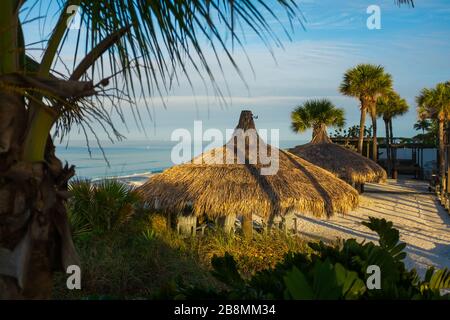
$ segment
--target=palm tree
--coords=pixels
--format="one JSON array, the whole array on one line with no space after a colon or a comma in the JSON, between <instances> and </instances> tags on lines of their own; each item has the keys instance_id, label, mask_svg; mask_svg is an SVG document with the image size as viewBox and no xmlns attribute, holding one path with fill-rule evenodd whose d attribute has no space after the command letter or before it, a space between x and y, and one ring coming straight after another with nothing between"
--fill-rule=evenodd
<instances>
[{"instance_id":1,"label":"palm tree","mask_svg":"<svg viewBox=\"0 0 450 320\"><path fill-rule=\"evenodd\" d=\"M280 12L286 12L289 21L298 18L295 0L259 1L257 6L252 1L214 0L171 1L167 0L95 0L62 0L49 2L41 0L1 0L0 5L0 217L2 221L0 239L0 298L48 298L52 285L52 270L78 263L71 237L64 203L68 196L67 187L68 181L75 173L74 167L64 166L56 155L50 132L61 139L72 129L78 127L81 134L97 137L92 123L97 121L112 139L122 137L115 128L111 115L113 110L123 120L122 105L129 104L139 127L143 128L142 112L135 102L142 96L163 96L183 74L190 84L193 71L207 83L211 83L216 93L222 95L203 48L209 47L221 68L220 51L240 74L230 48L243 45L237 33L241 26L248 26L269 47L280 42L265 16L281 21ZM78 7L81 23L74 45L73 66L60 64L63 49L67 49L68 22ZM24 23L41 19L43 16L58 17L45 22L48 27L51 23L52 32L35 43L39 46L34 49L23 29ZM29 54L44 47L40 60L35 59ZM396 0L398 4L412 1ZM60 74L63 69L68 69L67 74ZM147 103L145 110L150 113Z\"/></svg>"},{"instance_id":2,"label":"palm tree","mask_svg":"<svg viewBox=\"0 0 450 320\"><path fill-rule=\"evenodd\" d=\"M405 99L403 99L395 92L391 90L386 96L382 97L377 100L377 115L382 118L385 124L386 136L387 167L388 175L391 175L392 169L392 154L390 146L391 146L393 137L392 134L393 129L392 126L392 119L396 117L404 114L408 111L409 107Z\"/></svg>"},{"instance_id":3,"label":"palm tree","mask_svg":"<svg viewBox=\"0 0 450 320\"><path fill-rule=\"evenodd\" d=\"M0 298L47 298L51 295L53 269L66 269L68 265L79 264L70 233L64 201L68 198L68 181L75 173L74 167L64 166L56 156L50 133L53 129L57 137L62 138L72 129L77 127L85 135L91 133L97 138L92 122L98 122L112 140L122 138L114 126L111 115L112 111L124 118L119 106L129 103L138 124L142 127L141 112L134 102L142 96L163 96L183 74L189 83L194 71L205 81L212 84L217 94L221 94L203 48L208 47L215 55L217 64L222 67L219 50L239 73L230 48L243 45L237 33L241 26L248 26L268 46L281 43L268 23L268 15L281 21L280 12L286 12L289 22L299 17L295 1L259 1L258 7L251 1L210 1L130 0L126 1L108 0L70 0L52 1L51 5L42 0L1 0L0 5L0 218ZM52 15L53 8L58 19L47 21L47 25L54 22L50 35L37 43L45 47L40 62L29 55L32 49L23 28L25 19L31 21ZM63 48L67 49L68 23L76 8L80 14L81 26L78 30L73 59L74 66L67 66L67 74L55 71Z\"/></svg>"},{"instance_id":4,"label":"palm tree","mask_svg":"<svg viewBox=\"0 0 450 320\"><path fill-rule=\"evenodd\" d=\"M330 140L326 132L327 127L329 126L341 128L345 125L344 110L336 107L329 99L321 99L319 100L307 100L304 104L297 107L294 110L291 114L291 121L292 119L291 127L294 132L303 132L311 128L313 129L312 138L312 142L330 141Z\"/></svg>"},{"instance_id":5,"label":"palm tree","mask_svg":"<svg viewBox=\"0 0 450 320\"><path fill-rule=\"evenodd\" d=\"M439 172L442 178L445 173L445 146L444 135L445 125L448 120L450 120L450 82L437 84L435 88L430 89L426 88L421 91L420 95L415 98L418 106L418 111L420 119L434 119L438 121L439 158Z\"/></svg>"},{"instance_id":6,"label":"palm tree","mask_svg":"<svg viewBox=\"0 0 450 320\"><path fill-rule=\"evenodd\" d=\"M430 121L427 119L419 119L414 125L414 129L418 131L421 130L423 135L424 133L425 135L425 131L428 131L431 125Z\"/></svg>"},{"instance_id":7,"label":"palm tree","mask_svg":"<svg viewBox=\"0 0 450 320\"><path fill-rule=\"evenodd\" d=\"M340 92L345 95L358 98L360 102L360 109L361 113L360 120L360 131L357 151L362 154L364 134L364 130L366 118L366 113L369 112L372 119L373 153L373 160L377 161L378 152L377 145L377 121L376 103L378 98L389 93L392 87L392 80L390 74L386 73L385 72L383 67L369 64L360 64L346 72L340 87Z\"/></svg>"}]
</instances>

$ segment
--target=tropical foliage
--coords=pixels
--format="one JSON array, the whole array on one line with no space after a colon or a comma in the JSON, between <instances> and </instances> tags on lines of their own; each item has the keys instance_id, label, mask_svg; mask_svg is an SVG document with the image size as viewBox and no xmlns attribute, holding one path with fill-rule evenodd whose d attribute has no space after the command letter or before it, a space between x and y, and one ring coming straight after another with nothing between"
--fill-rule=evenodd
<instances>
[{"instance_id":1,"label":"tropical foliage","mask_svg":"<svg viewBox=\"0 0 450 320\"><path fill-rule=\"evenodd\" d=\"M392 91L385 96L381 97L377 100L377 110L378 116L383 118L383 120L389 121L396 117L404 114L408 111L409 107L405 99L401 98L396 92Z\"/></svg>"},{"instance_id":2,"label":"tropical foliage","mask_svg":"<svg viewBox=\"0 0 450 320\"><path fill-rule=\"evenodd\" d=\"M422 134L425 134L425 131L428 131L430 128L431 124L430 120L426 119L420 119L414 124L413 128L417 131L422 131Z\"/></svg>"},{"instance_id":3,"label":"tropical foliage","mask_svg":"<svg viewBox=\"0 0 450 320\"><path fill-rule=\"evenodd\" d=\"M423 131L421 133L413 137L413 141L437 147L439 145L438 136L438 132L439 128L438 121L434 120L424 119L420 119L414 125L414 129Z\"/></svg>"},{"instance_id":4,"label":"tropical foliage","mask_svg":"<svg viewBox=\"0 0 450 320\"><path fill-rule=\"evenodd\" d=\"M347 128L337 128L332 134L333 137L340 138L345 138L354 139L359 137L360 128L359 125L355 125ZM372 133L372 128L370 125L369 127L365 126L364 129L364 138L370 138L370 137Z\"/></svg>"},{"instance_id":5,"label":"tropical foliage","mask_svg":"<svg viewBox=\"0 0 450 320\"><path fill-rule=\"evenodd\" d=\"M415 98L418 106L418 114L421 119L435 119L438 123L439 154L439 171L442 176L445 172L445 149L444 132L446 123L450 118L450 82L437 84L435 88L430 89L426 88L421 91L420 95Z\"/></svg>"},{"instance_id":6,"label":"tropical foliage","mask_svg":"<svg viewBox=\"0 0 450 320\"><path fill-rule=\"evenodd\" d=\"M377 144L377 113L376 109L377 105L377 99L389 93L392 88L392 79L390 74L386 73L383 67L378 65L365 64L361 64L349 70L344 75L343 80L340 86L340 92L345 95L354 97L359 99L361 115L360 118L360 130L358 146L358 152L362 153L364 133L363 130L366 120L366 114L368 111L372 119L373 154L373 158L376 162L378 153Z\"/></svg>"},{"instance_id":7,"label":"tropical foliage","mask_svg":"<svg viewBox=\"0 0 450 320\"><path fill-rule=\"evenodd\" d=\"M138 206L131 219L121 226L110 231L89 232L75 237L75 244L81 259L82 273L82 290L66 290L67 273L58 274L53 297L57 299L72 299L76 298L103 299L109 298L120 299L152 298L165 292L172 292L178 282L182 282L186 285L209 286L218 290L224 285L211 275L211 260L215 255L222 256L227 252L233 255L240 273L245 277L274 266L282 260L287 252L296 252L308 250L306 242L299 237L293 237L281 230L265 233L254 233L251 239L227 233L219 229L206 229L205 234L190 238L183 237L167 226L166 218L162 215L151 212Z\"/></svg>"},{"instance_id":8,"label":"tropical foliage","mask_svg":"<svg viewBox=\"0 0 450 320\"><path fill-rule=\"evenodd\" d=\"M389 176L392 170L393 160L393 153L391 150L391 146L393 143L393 131L392 120L396 117L404 114L408 111L409 107L405 99L401 98L396 92L392 91L385 96L381 97L377 100L377 112L378 116L382 118L385 124L386 140L385 142L387 154L387 170Z\"/></svg>"},{"instance_id":9,"label":"tropical foliage","mask_svg":"<svg viewBox=\"0 0 450 320\"><path fill-rule=\"evenodd\" d=\"M312 138L313 142L317 138L319 134L326 134L326 128L329 126L342 128L345 124L344 110L335 106L329 99L322 99L320 100L309 100L294 109L291 114L291 127L294 132L303 132L309 128L313 128L313 134Z\"/></svg>"},{"instance_id":10,"label":"tropical foliage","mask_svg":"<svg viewBox=\"0 0 450 320\"><path fill-rule=\"evenodd\" d=\"M356 125L346 128L339 128L335 129L335 131L330 134L331 137L341 139L345 139L345 144L344 142L343 146L353 151L357 152L357 148L358 142L356 144L352 141L355 139L359 140L360 131L360 127L357 125ZM371 137L372 133L372 128L370 125L369 127L365 126L364 129L364 139L368 139ZM367 148L368 150L370 145L368 145Z\"/></svg>"},{"instance_id":11,"label":"tropical foliage","mask_svg":"<svg viewBox=\"0 0 450 320\"><path fill-rule=\"evenodd\" d=\"M1 212L0 220L5 221L0 236L0 247L10 254L0 264L8 262L12 256L30 256L30 260L17 262L12 273L0 275L0 298L48 298L51 294L53 270L64 269L69 265L79 264L68 226L65 203L68 197L68 182L75 174L75 167L62 164L55 154L53 138L64 138L71 129L78 128L80 133L86 137L90 134L97 138L93 123L97 123L112 140L122 138L111 119L117 114L121 121L125 121L121 106L129 105L138 125L143 131L142 112L135 103L138 98L164 95L176 82L185 81L190 82L194 73L213 86L215 92L222 95L204 48L208 48L221 70L225 69L223 56L243 78L230 51L236 46L243 46L238 32L245 27L253 31L268 47L281 44L268 19L281 22L279 13L286 14L288 23L298 18L296 2L290 0L266 1L239 1L205 0L179 1L161 0L157 1L137 0L120 1L112 0L62 0L49 2L40 0L1 0L0 5L0 117L0 165L3 169L0 184L0 208L12 208ZM42 25L50 26L51 32L41 32L42 38L34 42L24 30L26 22L43 20ZM73 46L68 46L68 24L75 10L79 12L81 24ZM61 63L66 47L73 48L72 65ZM18 246L30 233L34 229L33 238L34 243L24 247ZM42 59L35 59L31 53L37 49ZM396 0L399 4L413 1ZM50 137L53 129L57 137ZM9 219L13 211L15 219Z\"/></svg>"},{"instance_id":12,"label":"tropical foliage","mask_svg":"<svg viewBox=\"0 0 450 320\"><path fill-rule=\"evenodd\" d=\"M118 229L130 220L140 202L140 198L133 188L116 180L110 179L94 183L88 180L82 180L71 182L69 186L69 190L71 197L67 204L69 217L74 235L78 235L90 232L102 233Z\"/></svg>"},{"instance_id":13,"label":"tropical foliage","mask_svg":"<svg viewBox=\"0 0 450 320\"><path fill-rule=\"evenodd\" d=\"M199 297L225 299L330 299L334 300L341 299L349 300L356 299L450 299L450 294L441 295L441 290L450 287L450 273L448 269L436 270L429 268L423 280L418 275L416 270L407 270L403 261L406 256L404 243L399 242L399 231L393 228L393 224L383 219L370 218L370 222L363 222L367 227L379 235L378 244L367 242L360 243L353 239L346 240L334 245L326 245L322 242L309 244L312 252L289 253L278 266L257 273L250 278L242 277L232 256L228 254L222 257L214 257L212 263L214 268L213 275L228 286L228 289L220 291L195 287L179 287L176 293L178 297L190 298ZM379 289L369 288L367 284L372 273L367 271L369 266L378 266L381 273Z\"/></svg>"},{"instance_id":14,"label":"tropical foliage","mask_svg":"<svg viewBox=\"0 0 450 320\"><path fill-rule=\"evenodd\" d=\"M122 139L112 120L115 115L125 122L122 106L129 106L139 128L145 131L142 116L145 111L151 116L150 108L141 110L135 106L138 99L147 104L147 98L165 94L176 82L185 81L192 84L191 79L195 73L221 97L221 92L215 81L217 74L213 74L211 62L223 70L225 61L242 76L231 53L232 48L244 46L241 40L242 28L248 29L269 47L282 45L273 28L279 22L282 31L287 31L281 21L293 22L299 18L295 1L258 1L257 5L252 1L212 1L80 0L43 1L39 0L1 0L0 5L0 125L0 163L3 177L0 181L0 208L14 208L15 220L8 219L12 209L5 212L1 219L6 222L0 235L0 246L11 254L32 229L39 235L38 244L17 250L32 250L31 259L20 262L8 276L26 280L19 289L17 281L10 281L0 274L1 298L47 298L51 294L53 270L65 269L70 265L80 265L69 231L65 205L68 182L75 174L75 168L62 164L55 154L53 138L64 138L72 128L84 135L89 148L88 136L92 135L99 141L95 127L101 128L111 140ZM49 30L40 30L41 39L30 39L26 29L26 22L40 20ZM68 29L75 12L79 13L80 25ZM42 55L40 60L32 56L36 49ZM68 32L77 28L76 37L71 38ZM61 57L68 57L73 63L66 65ZM276 24L268 23L268 19L274 19ZM212 56L205 53L205 46ZM69 45L68 39L76 39ZM33 277L24 275L30 271ZM69 54L67 48L74 48ZM50 137L53 131L57 137Z\"/></svg>"}]
</instances>

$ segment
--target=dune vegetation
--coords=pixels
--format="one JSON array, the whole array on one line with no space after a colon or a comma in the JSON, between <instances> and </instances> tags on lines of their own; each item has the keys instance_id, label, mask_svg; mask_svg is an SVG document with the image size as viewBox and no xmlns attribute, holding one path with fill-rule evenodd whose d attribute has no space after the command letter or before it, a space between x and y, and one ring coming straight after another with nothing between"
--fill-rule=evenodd
<instances>
[{"instance_id":1,"label":"dune vegetation","mask_svg":"<svg viewBox=\"0 0 450 320\"><path fill-rule=\"evenodd\" d=\"M366 226L379 234L379 243L359 243L351 239L328 244L320 242L308 242L304 239L277 229L254 233L252 238L243 237L239 229L233 235L211 227L193 237L182 237L167 226L167 220L163 214L145 209L132 188L113 180L95 184L85 180L71 183L70 189L73 195L68 205L76 247L82 262L82 290L66 290L66 274L57 274L53 297L59 299L73 299L204 298L212 299L216 298L345 299L398 298L406 299L441 298L440 289L450 286L450 272L446 270L434 271L431 267L424 280L419 278L415 270L407 270L403 264L405 244L399 242L399 232L386 220L372 219ZM368 265L378 265L385 270L389 270L389 275L381 279L382 290L370 291L366 287ZM91 190L91 197L87 200L85 190ZM323 277L331 281L320 282Z\"/></svg>"}]
</instances>

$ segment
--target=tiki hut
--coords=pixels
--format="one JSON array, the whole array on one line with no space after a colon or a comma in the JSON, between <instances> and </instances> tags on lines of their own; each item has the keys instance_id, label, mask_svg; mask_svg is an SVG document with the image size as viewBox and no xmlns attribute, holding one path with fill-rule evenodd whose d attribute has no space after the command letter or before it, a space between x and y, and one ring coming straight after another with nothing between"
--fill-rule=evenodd
<instances>
[{"instance_id":1,"label":"tiki hut","mask_svg":"<svg viewBox=\"0 0 450 320\"><path fill-rule=\"evenodd\" d=\"M242 217L244 234L251 232L255 215L262 218L270 227L276 217L285 217L290 214L307 214L319 217L329 217L335 213L345 213L355 208L358 203L358 192L349 185L332 174L286 151L280 150L265 143L256 132L251 111L242 111L238 125L230 141L223 146L204 153L187 163L175 166L151 178L138 189L149 207L164 211L171 220L176 219L177 228L191 233L196 227L196 217L205 216L211 219L221 220L224 227L230 229L238 216Z\"/></svg>"},{"instance_id":2,"label":"tiki hut","mask_svg":"<svg viewBox=\"0 0 450 320\"><path fill-rule=\"evenodd\" d=\"M358 189L362 192L364 183L369 182L373 182L377 183L386 181L387 176L386 171L375 162L343 146L333 143L327 134L325 125L319 131L317 129L311 142L288 150L298 156L334 174Z\"/></svg>"}]
</instances>

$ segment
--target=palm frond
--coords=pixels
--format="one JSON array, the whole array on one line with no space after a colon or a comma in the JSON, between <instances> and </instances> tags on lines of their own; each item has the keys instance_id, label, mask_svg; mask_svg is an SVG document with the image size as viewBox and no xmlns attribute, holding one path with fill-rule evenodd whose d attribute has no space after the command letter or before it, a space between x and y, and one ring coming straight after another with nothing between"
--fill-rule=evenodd
<instances>
[{"instance_id":1,"label":"palm frond","mask_svg":"<svg viewBox=\"0 0 450 320\"><path fill-rule=\"evenodd\" d=\"M421 92L416 98L416 102L418 107L418 113L421 119L432 118L436 118L440 117L444 119L450 119L450 86L445 83L438 83L435 88L424 88Z\"/></svg>"},{"instance_id":2,"label":"palm frond","mask_svg":"<svg viewBox=\"0 0 450 320\"><path fill-rule=\"evenodd\" d=\"M392 90L392 76L384 71L384 67L379 65L365 64L360 64L345 73L339 89L342 94L354 97L359 99L360 103L361 112L365 112L368 111L373 121L377 118L377 101L380 97L387 96Z\"/></svg>"},{"instance_id":3,"label":"palm frond","mask_svg":"<svg viewBox=\"0 0 450 320\"><path fill-rule=\"evenodd\" d=\"M384 96L379 98L377 101L376 107L377 115L383 117L384 120L389 120L397 116L405 114L409 109L408 103L395 92L391 90L391 92Z\"/></svg>"},{"instance_id":4,"label":"palm frond","mask_svg":"<svg viewBox=\"0 0 450 320\"><path fill-rule=\"evenodd\" d=\"M308 100L302 105L297 107L291 114L291 119L292 121L291 126L294 132L302 132L313 127L318 127L322 125L328 126L341 127L345 126L345 121L344 110L336 107L329 99L321 99L319 100Z\"/></svg>"},{"instance_id":5,"label":"palm frond","mask_svg":"<svg viewBox=\"0 0 450 320\"><path fill-rule=\"evenodd\" d=\"M223 97L223 91L217 84L217 73L213 72L212 63L218 65L223 75L226 59L245 83L245 79L236 62L233 53L235 47L244 48L244 44L241 39L242 34L251 31L272 51L272 46L282 46L275 24L268 22L274 19L284 33L289 36L294 20L303 23L298 6L294 0L277 0L275 4L271 1L263 0L252 1L248 0L237 1L229 0L197 0L183 1L161 0L156 1L138 0L58 0L61 21L66 22L68 8L73 5L78 6L81 19L81 27L78 31L73 60L74 64L72 69L78 78L80 66L83 66L83 80L97 78L104 79L114 75L111 79L113 88L121 88L114 97L126 97L113 105L128 103L139 128L144 128L142 121L142 112L134 102L143 97L163 96L169 92L175 83L181 81L181 75L185 76L186 81L193 87L193 76L195 72L205 85L210 83L216 96ZM70 121L63 121L59 127L59 132L70 130ZM99 50L98 46L113 36L114 40L110 45ZM61 26L57 24L49 41L61 30ZM58 47L63 48L68 38L66 33ZM125 29L129 31L114 39L114 34ZM147 113L151 116L147 99L142 99L147 109ZM92 59L80 61L82 55Z\"/></svg>"},{"instance_id":6,"label":"palm frond","mask_svg":"<svg viewBox=\"0 0 450 320\"><path fill-rule=\"evenodd\" d=\"M415 5L413 0L395 0L396 4L400 6L401 5L406 4L411 6L414 7Z\"/></svg>"}]
</instances>

